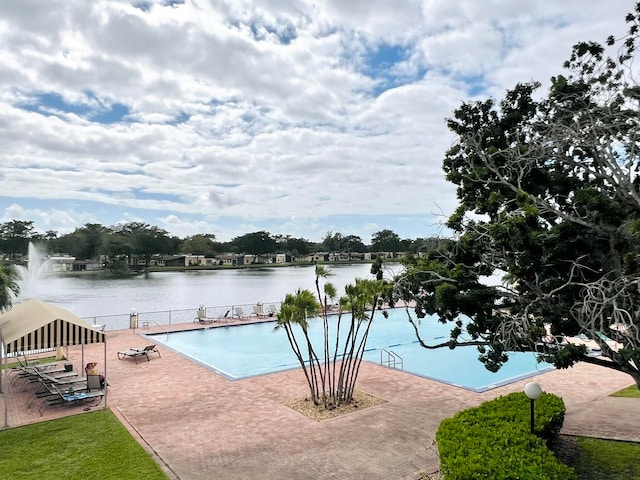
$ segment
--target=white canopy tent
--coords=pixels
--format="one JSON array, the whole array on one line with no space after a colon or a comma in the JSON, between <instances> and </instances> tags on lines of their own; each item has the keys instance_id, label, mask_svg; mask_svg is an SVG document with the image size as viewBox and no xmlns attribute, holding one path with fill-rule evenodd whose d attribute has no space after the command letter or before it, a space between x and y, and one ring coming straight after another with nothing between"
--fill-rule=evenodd
<instances>
[{"instance_id":1,"label":"white canopy tent","mask_svg":"<svg viewBox=\"0 0 640 480\"><path fill-rule=\"evenodd\" d=\"M4 314L0 316L0 340L2 347L3 362L5 366L3 387L5 408L5 419L4 428L8 427L8 379L7 358L9 354L76 345L83 345L83 362L84 360L84 344L104 343L104 364L106 370L106 338L105 333L94 328L91 324L62 308L36 299L30 299L16 306ZM107 396L105 388L105 406Z\"/></svg>"}]
</instances>

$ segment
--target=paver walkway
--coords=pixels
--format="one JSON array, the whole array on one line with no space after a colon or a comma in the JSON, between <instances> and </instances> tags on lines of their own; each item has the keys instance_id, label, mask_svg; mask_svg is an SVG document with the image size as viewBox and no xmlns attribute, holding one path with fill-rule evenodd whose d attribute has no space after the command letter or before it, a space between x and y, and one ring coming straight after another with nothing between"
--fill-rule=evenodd
<instances>
[{"instance_id":1,"label":"paver walkway","mask_svg":"<svg viewBox=\"0 0 640 480\"><path fill-rule=\"evenodd\" d=\"M419 471L431 472L438 469L434 435L440 421L458 411L503 394L522 390L526 380L479 394L364 362L358 380L358 389L386 400L384 404L328 421L316 422L288 408L284 402L306 396L308 390L302 373L298 370L231 382L161 346L162 359L153 354L151 361L117 360L115 352L151 343L130 330L108 332L108 405L161 463L172 478L187 480L260 478L282 480L354 479L407 480L415 478ZM640 400L608 397L612 393L631 384L629 376L582 363L572 369L545 373L535 378L544 390L561 396L568 407L563 433L640 441ZM36 413L25 409L21 402L28 393L15 388L11 398L9 424L13 426L40 420ZM102 345L85 347L84 358L104 363ZM71 413L74 409L50 408L41 419L45 419ZM70 361L80 367L82 351L80 347L69 348Z\"/></svg>"}]
</instances>

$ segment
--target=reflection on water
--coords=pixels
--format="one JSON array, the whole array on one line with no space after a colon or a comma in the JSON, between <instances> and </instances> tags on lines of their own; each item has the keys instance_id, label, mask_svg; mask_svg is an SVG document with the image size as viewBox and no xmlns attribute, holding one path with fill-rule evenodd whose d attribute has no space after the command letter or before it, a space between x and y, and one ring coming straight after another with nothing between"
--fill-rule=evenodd
<instances>
[{"instance_id":1,"label":"reflection on water","mask_svg":"<svg viewBox=\"0 0 640 480\"><path fill-rule=\"evenodd\" d=\"M229 270L178 272L155 272L144 275L119 279L93 279L89 277L57 277L49 278L39 298L67 309L81 317L128 314L131 310L146 312L189 309L196 310L198 306L250 305L259 302L268 303L279 303L287 293L293 292L299 288L315 291L314 266L299 267L272 267ZM341 294L345 285L354 282L355 278L370 278L370 264L332 265L329 270L335 275L329 278ZM402 267L395 263L390 269L397 271ZM17 303L24 300L18 297Z\"/></svg>"}]
</instances>

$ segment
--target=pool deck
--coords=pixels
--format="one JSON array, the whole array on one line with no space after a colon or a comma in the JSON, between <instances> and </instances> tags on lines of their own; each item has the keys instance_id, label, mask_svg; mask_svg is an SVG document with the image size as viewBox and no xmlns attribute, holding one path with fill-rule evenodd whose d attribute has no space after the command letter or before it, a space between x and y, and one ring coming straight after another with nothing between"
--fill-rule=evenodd
<instances>
[{"instance_id":1,"label":"pool deck","mask_svg":"<svg viewBox=\"0 0 640 480\"><path fill-rule=\"evenodd\" d=\"M254 478L283 480L354 479L406 480L418 478L418 472L434 472L438 467L434 437L439 421L459 411L500 395L522 390L528 379L482 393L478 393L363 362L356 388L385 400L384 404L318 423L286 407L285 402L304 397L308 393L305 379L300 370L296 370L235 381L230 381L166 348L159 347L162 357L152 353L150 361L117 360L117 352L151 343L138 334L158 332L160 328L147 329L108 331L107 340L108 405L140 442L154 457L172 479L189 480ZM633 383L629 376L611 370L580 363L571 369L551 371L534 377L544 390L562 396L568 409L562 433L640 442L640 400L607 396ZM9 391L9 427L17 426L83 412L83 407L51 407L40 418L36 407L27 410L25 403L32 390L17 381ZM96 360L103 369L103 344L84 347L84 360ZM69 362L81 369L82 347L69 347ZM203 328L195 323L175 326L171 329ZM4 412L4 399L0 399L0 406Z\"/></svg>"}]
</instances>

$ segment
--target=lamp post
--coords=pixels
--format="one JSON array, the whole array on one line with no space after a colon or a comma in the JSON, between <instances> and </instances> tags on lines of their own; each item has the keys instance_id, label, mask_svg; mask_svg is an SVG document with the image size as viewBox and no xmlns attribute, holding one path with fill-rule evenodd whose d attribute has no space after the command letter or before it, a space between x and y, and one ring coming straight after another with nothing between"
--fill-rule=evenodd
<instances>
[{"instance_id":1,"label":"lamp post","mask_svg":"<svg viewBox=\"0 0 640 480\"><path fill-rule=\"evenodd\" d=\"M538 383L532 382L528 382L524 387L524 392L526 396L530 399L530 430L533 435L534 432L534 404L535 400L539 398L542 394L542 390Z\"/></svg>"}]
</instances>

